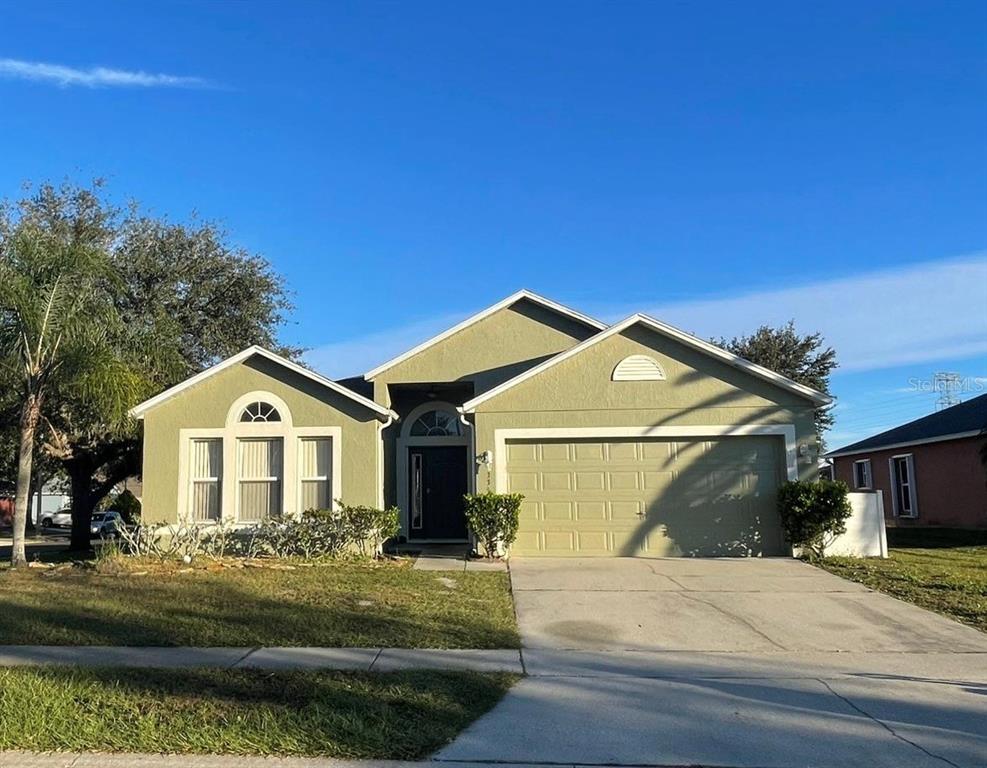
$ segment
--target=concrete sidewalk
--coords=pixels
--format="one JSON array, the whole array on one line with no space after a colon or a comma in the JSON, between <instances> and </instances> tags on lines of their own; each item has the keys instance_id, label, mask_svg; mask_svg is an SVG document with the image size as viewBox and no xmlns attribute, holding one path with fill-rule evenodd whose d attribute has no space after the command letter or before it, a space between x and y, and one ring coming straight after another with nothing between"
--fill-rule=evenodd
<instances>
[{"instance_id":1,"label":"concrete sidewalk","mask_svg":"<svg viewBox=\"0 0 987 768\"><path fill-rule=\"evenodd\" d=\"M987 768L987 634L794 560L598 559L515 558L510 570L527 675L494 707L435 755L438 760L593 765L727 766L735 768Z\"/></svg>"},{"instance_id":2,"label":"concrete sidewalk","mask_svg":"<svg viewBox=\"0 0 987 768\"><path fill-rule=\"evenodd\" d=\"M209 648L166 647L64 646L0 646L0 667L56 665L156 668L194 668L209 667L269 669L390 671L414 669L459 670L524 673L519 650L357 648L286 647L282 648L215 647Z\"/></svg>"}]
</instances>

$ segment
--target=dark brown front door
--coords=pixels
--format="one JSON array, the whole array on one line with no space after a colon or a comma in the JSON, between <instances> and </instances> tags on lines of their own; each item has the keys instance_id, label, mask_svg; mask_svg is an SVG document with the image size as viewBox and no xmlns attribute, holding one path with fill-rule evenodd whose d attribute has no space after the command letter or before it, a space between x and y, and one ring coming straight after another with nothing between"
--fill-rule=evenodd
<instances>
[{"instance_id":1,"label":"dark brown front door","mask_svg":"<svg viewBox=\"0 0 987 768\"><path fill-rule=\"evenodd\" d=\"M409 447L410 531L410 539L442 539L465 540L467 536L463 499L467 491L467 450L465 446Z\"/></svg>"}]
</instances>

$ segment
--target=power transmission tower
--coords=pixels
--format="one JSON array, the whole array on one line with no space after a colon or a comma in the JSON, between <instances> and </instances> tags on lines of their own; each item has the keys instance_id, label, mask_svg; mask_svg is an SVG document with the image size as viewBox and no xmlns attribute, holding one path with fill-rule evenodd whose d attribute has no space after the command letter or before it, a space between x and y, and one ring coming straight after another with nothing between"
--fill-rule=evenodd
<instances>
[{"instance_id":1,"label":"power transmission tower","mask_svg":"<svg viewBox=\"0 0 987 768\"><path fill-rule=\"evenodd\" d=\"M954 372L936 372L933 379L934 390L940 394L936 402L936 411L940 411L960 403L961 380L959 374Z\"/></svg>"}]
</instances>

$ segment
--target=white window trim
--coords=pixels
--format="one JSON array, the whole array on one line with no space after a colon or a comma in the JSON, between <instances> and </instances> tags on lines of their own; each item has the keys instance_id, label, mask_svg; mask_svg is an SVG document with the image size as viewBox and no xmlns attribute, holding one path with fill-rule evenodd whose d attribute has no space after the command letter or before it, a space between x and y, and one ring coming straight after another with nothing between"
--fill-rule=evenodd
<instances>
[{"instance_id":1,"label":"white window trim","mask_svg":"<svg viewBox=\"0 0 987 768\"><path fill-rule=\"evenodd\" d=\"M221 521L239 525L238 516L239 495L238 483L237 440L241 438L262 437L283 437L282 516L297 517L301 512L301 486L298 469L298 453L300 437L324 437L331 439L331 500L333 509L343 493L342 428L338 426L295 427L289 407L283 399L272 393L264 391L253 391L244 394L232 403L228 411L225 426L218 428L187 428L179 430L178 521L182 524L192 524L190 517L190 441L199 438L220 438L223 442L223 475L221 485ZM238 422L239 415L246 404L258 400L269 402L279 410L282 420L278 422ZM209 524L205 521L196 524Z\"/></svg>"},{"instance_id":2,"label":"white window trim","mask_svg":"<svg viewBox=\"0 0 987 768\"><path fill-rule=\"evenodd\" d=\"M298 428L293 431L297 448L303 439L323 438L330 440L330 462L329 477L330 481L329 498L330 509L335 509L342 496L342 427L313 427L311 428ZM302 498L302 481L307 480L326 479L302 476L300 469L296 464L296 472L297 480L295 484L297 490L296 507L298 514L304 513ZM301 454L299 449L296 456Z\"/></svg>"},{"instance_id":3,"label":"white window trim","mask_svg":"<svg viewBox=\"0 0 987 768\"><path fill-rule=\"evenodd\" d=\"M286 440L282 434L260 435L253 434L253 429L250 434L235 434L234 441L236 454L235 483L235 495L233 520L236 524L253 525L262 522L263 518L243 520L240 513L241 490L243 483L281 483L281 514L277 517L285 517L289 514L285 504L286 495L285 490L285 479L287 463L287 451ZM259 476L243 477L240 472L240 444L245 441L264 441L268 440L281 440L281 476ZM268 427L273 424L264 422L247 422L240 424L250 425L255 427L261 424Z\"/></svg>"},{"instance_id":4,"label":"white window trim","mask_svg":"<svg viewBox=\"0 0 987 768\"><path fill-rule=\"evenodd\" d=\"M195 484L216 483L219 495L220 509L219 508L220 519L222 518L223 494L223 480L227 472L225 464L222 468L222 474L218 476L195 478L190 476L185 485L185 516L189 516L194 505ZM198 440L206 440L212 438L203 438L191 438L181 442L181 449L185 456L186 463L190 460L194 442ZM210 520L194 521L198 524L209 524L216 521ZM226 461L224 456L221 461ZM178 497L181 498L181 492Z\"/></svg>"},{"instance_id":5,"label":"white window trim","mask_svg":"<svg viewBox=\"0 0 987 768\"><path fill-rule=\"evenodd\" d=\"M895 454L889 458L889 472L893 509L893 516L904 519L918 519L919 511L917 503L917 487L913 454ZM906 459L907 469L909 476L908 488L911 505L911 514L902 514L899 507L897 474L894 462L898 459Z\"/></svg>"},{"instance_id":6,"label":"white window trim","mask_svg":"<svg viewBox=\"0 0 987 768\"><path fill-rule=\"evenodd\" d=\"M873 490L873 483L872 464L870 459L861 459L853 462L853 472L854 490ZM866 484L860 485L857 484L857 473L856 469L857 465L864 465L866 468Z\"/></svg>"},{"instance_id":7,"label":"white window trim","mask_svg":"<svg viewBox=\"0 0 987 768\"><path fill-rule=\"evenodd\" d=\"M495 451L494 466L495 488L497 492L504 493L508 491L507 462L507 443L512 440L527 439L634 438L677 438L700 437L755 436L780 436L784 439L785 449L787 480L798 480L797 445L796 432L794 424L773 424L769 425L654 426L567 428L496 429L494 433Z\"/></svg>"}]
</instances>

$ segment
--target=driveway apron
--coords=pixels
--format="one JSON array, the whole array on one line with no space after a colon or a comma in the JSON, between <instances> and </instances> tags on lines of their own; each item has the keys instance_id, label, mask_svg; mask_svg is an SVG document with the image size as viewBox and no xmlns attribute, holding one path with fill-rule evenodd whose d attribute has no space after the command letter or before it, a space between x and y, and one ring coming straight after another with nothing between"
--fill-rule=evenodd
<instances>
[{"instance_id":1,"label":"driveway apron","mask_svg":"<svg viewBox=\"0 0 987 768\"><path fill-rule=\"evenodd\" d=\"M654 766L699 765L759 768L885 766L987 766L987 635L792 559L600 559L522 558L511 560L511 575L528 675L491 711L435 756L436 760Z\"/></svg>"}]
</instances>

